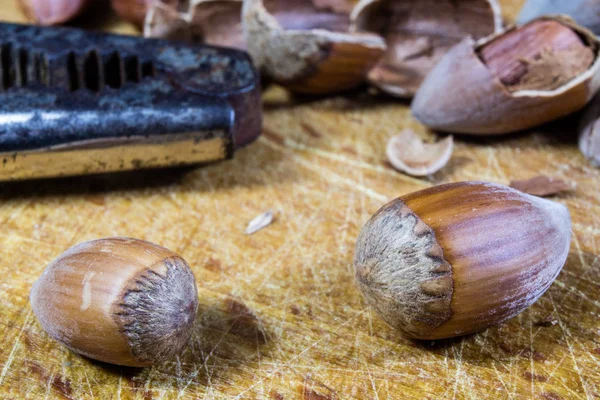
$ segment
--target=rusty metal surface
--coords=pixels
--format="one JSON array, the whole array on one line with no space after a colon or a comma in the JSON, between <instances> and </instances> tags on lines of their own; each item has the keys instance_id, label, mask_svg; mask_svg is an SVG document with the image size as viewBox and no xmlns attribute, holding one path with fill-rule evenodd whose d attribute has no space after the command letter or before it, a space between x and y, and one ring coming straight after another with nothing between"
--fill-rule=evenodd
<instances>
[{"instance_id":1,"label":"rusty metal surface","mask_svg":"<svg viewBox=\"0 0 600 400\"><path fill-rule=\"evenodd\" d=\"M43 28L24 25L0 24L0 166L0 180L85 173L138 168L147 164L154 167L208 161L231 156L234 150L252 141L261 133L260 95L257 74L246 54L235 50L61 28ZM44 154L59 150L79 151L81 142L94 142L96 147L110 148L122 138L140 138L130 142L135 164L119 163L116 159L99 157L84 168L79 164L56 167L56 162L48 160L46 168L33 170L26 165L16 163L32 152ZM169 142L183 133L191 133L201 150L203 141L220 138L225 149L208 157L180 160L175 153L161 160L147 160L142 149L135 147L150 137L155 142Z\"/></svg>"}]
</instances>

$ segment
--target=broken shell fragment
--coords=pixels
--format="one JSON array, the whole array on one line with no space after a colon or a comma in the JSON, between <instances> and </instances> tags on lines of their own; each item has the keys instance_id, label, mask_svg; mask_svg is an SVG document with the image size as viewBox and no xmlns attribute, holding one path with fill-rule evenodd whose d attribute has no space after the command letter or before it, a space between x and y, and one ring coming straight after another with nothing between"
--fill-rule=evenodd
<instances>
[{"instance_id":1,"label":"broken shell fragment","mask_svg":"<svg viewBox=\"0 0 600 400\"><path fill-rule=\"evenodd\" d=\"M275 81L295 92L311 94L322 94L341 91L356 87L365 81L367 73L376 63L385 50L386 46L383 38L376 34L362 33L349 33L349 15L347 11L350 7L346 1L305 0L292 2L272 0L245 0L243 10L243 28L248 50L258 68Z\"/></svg>"},{"instance_id":2,"label":"broken shell fragment","mask_svg":"<svg viewBox=\"0 0 600 400\"><path fill-rule=\"evenodd\" d=\"M600 167L600 95L598 95L587 108L583 116L580 127L579 140L579 147L584 156L596 167Z\"/></svg>"},{"instance_id":3,"label":"broken shell fragment","mask_svg":"<svg viewBox=\"0 0 600 400\"><path fill-rule=\"evenodd\" d=\"M443 168L448 162L452 154L453 148L453 136L451 135L444 139L436 143L424 143L418 135L410 129L406 129L401 134L390 139L388 143L386 152L388 160L393 167L399 171L415 176L424 176L432 174Z\"/></svg>"},{"instance_id":4,"label":"broken shell fragment","mask_svg":"<svg viewBox=\"0 0 600 400\"><path fill-rule=\"evenodd\" d=\"M386 40L388 49L385 55L369 73L368 78L370 83L387 93L394 96L410 98L414 95L425 77L451 47L467 36L479 39L499 31L501 27L500 10L496 0L405 0L401 1L387 0L362 0L352 12L352 31L361 32L373 32L381 34Z\"/></svg>"},{"instance_id":5,"label":"broken shell fragment","mask_svg":"<svg viewBox=\"0 0 600 400\"><path fill-rule=\"evenodd\" d=\"M242 0L197 0L189 3L186 9L181 10L187 3L171 3L156 1L150 6L144 26L144 36L149 37L198 42L218 46L245 49L245 44L242 31L241 20Z\"/></svg>"},{"instance_id":6,"label":"broken shell fragment","mask_svg":"<svg viewBox=\"0 0 600 400\"><path fill-rule=\"evenodd\" d=\"M528 0L522 8L517 20L520 24L528 22L533 19L545 15L554 15L561 14L568 15L581 25L591 30L596 34L600 34L600 0Z\"/></svg>"},{"instance_id":7,"label":"broken shell fragment","mask_svg":"<svg viewBox=\"0 0 600 400\"><path fill-rule=\"evenodd\" d=\"M416 95L411 106L414 116L428 127L442 131L472 134L503 134L530 128L560 118L583 108L600 88L600 78L599 41L591 32L564 16L541 18L519 27L515 27L477 42L467 38L452 48L426 78Z\"/></svg>"}]
</instances>

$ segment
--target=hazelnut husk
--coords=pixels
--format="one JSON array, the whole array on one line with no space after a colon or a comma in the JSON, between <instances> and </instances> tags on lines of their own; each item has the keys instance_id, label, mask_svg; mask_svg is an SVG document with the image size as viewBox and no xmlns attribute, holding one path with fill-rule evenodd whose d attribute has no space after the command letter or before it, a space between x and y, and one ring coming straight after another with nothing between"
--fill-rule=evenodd
<instances>
[{"instance_id":1,"label":"hazelnut husk","mask_svg":"<svg viewBox=\"0 0 600 400\"><path fill-rule=\"evenodd\" d=\"M600 32L600 0L527 0L524 5L516 21L521 24L528 22L533 19L546 15L553 15L562 14L567 15L572 18L581 25L589 29L599 36Z\"/></svg>"},{"instance_id":2,"label":"hazelnut husk","mask_svg":"<svg viewBox=\"0 0 600 400\"><path fill-rule=\"evenodd\" d=\"M211 45L242 49L246 48L243 36L241 22L242 0L201 0L188 2L178 1L160 1L156 0L150 5L144 26L144 36L148 37L197 42Z\"/></svg>"},{"instance_id":3,"label":"hazelnut husk","mask_svg":"<svg viewBox=\"0 0 600 400\"><path fill-rule=\"evenodd\" d=\"M598 55L600 43L593 33L575 23L572 19L563 16L541 17L523 26L509 28L501 33L476 42L469 38L454 46L431 71L417 92L411 107L414 116L422 123L437 130L470 134L504 134L534 127L570 114L583 108L600 88L600 61Z\"/></svg>"},{"instance_id":4,"label":"hazelnut husk","mask_svg":"<svg viewBox=\"0 0 600 400\"><path fill-rule=\"evenodd\" d=\"M535 302L549 287L562 269L568 255L571 235L571 223L569 211L559 203L526 194L501 185L481 182L462 182L438 186L403 196L382 207L364 226L357 240L354 265L357 283L367 301L388 324L414 339L442 339L476 332L514 317Z\"/></svg>"},{"instance_id":5,"label":"hazelnut husk","mask_svg":"<svg viewBox=\"0 0 600 400\"><path fill-rule=\"evenodd\" d=\"M597 95L585 111L582 118L579 130L579 147L584 156L588 159L593 166L600 167L600 95Z\"/></svg>"},{"instance_id":6,"label":"hazelnut husk","mask_svg":"<svg viewBox=\"0 0 600 400\"><path fill-rule=\"evenodd\" d=\"M495 0L362 0L352 12L352 30L358 32L371 32L378 33L385 37L388 48L385 55L369 73L368 78L370 83L390 95L408 98L413 97L425 77L449 49L465 37L470 36L477 40L501 30L500 8Z\"/></svg>"},{"instance_id":7,"label":"hazelnut husk","mask_svg":"<svg viewBox=\"0 0 600 400\"><path fill-rule=\"evenodd\" d=\"M18 4L28 20L41 25L55 25L65 23L78 16L88 5L92 4L92 0L18 0Z\"/></svg>"},{"instance_id":8,"label":"hazelnut husk","mask_svg":"<svg viewBox=\"0 0 600 400\"><path fill-rule=\"evenodd\" d=\"M347 90L358 86L364 82L369 71L383 54L386 47L385 42L380 35L368 33L349 33L351 2L342 0L303 0L291 2L279 0L245 0L243 10L243 28L248 50L255 63L267 77L295 92L310 94L323 94Z\"/></svg>"},{"instance_id":9,"label":"hazelnut husk","mask_svg":"<svg viewBox=\"0 0 600 400\"><path fill-rule=\"evenodd\" d=\"M170 359L182 350L190 338L198 306L197 292L194 277L187 263L176 253L152 243L140 240L125 238L107 238L79 244L66 251L49 265L33 286L30 296L33 311L45 331L53 338L75 352L90 358L109 363L136 367L154 365Z\"/></svg>"}]
</instances>

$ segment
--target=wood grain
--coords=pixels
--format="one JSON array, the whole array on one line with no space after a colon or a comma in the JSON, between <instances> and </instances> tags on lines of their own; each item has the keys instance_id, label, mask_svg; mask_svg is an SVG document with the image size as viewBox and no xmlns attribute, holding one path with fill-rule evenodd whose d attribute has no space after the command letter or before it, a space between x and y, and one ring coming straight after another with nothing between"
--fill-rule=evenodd
<instances>
[{"instance_id":1,"label":"wood grain","mask_svg":"<svg viewBox=\"0 0 600 400\"><path fill-rule=\"evenodd\" d=\"M427 179L414 179L394 171L385 161L386 140L406 128L429 135L411 116L406 103L370 95L365 90L328 99L293 98L275 85L265 92L265 136L228 162L195 169L0 185L0 397L10 399L178 399L499 399L600 399L600 193L600 170L590 167L576 147L576 120L567 120L533 132L499 138L456 138L456 150L447 168ZM547 293L527 311L504 324L464 338L432 343L404 339L369 309L354 284L352 265L354 242L362 225L386 200L439 183L478 179L508 184L512 179L524 179L541 174L578 182L577 191L555 198L570 208L574 221L572 249L563 272ZM69 351L45 335L32 313L27 297L32 284L48 263L75 242L116 235L133 236L161 244L179 253L190 263L198 281L200 298L199 322L188 350L178 359L153 369L128 369L92 362ZM243 233L248 222L269 208L276 212L275 223L249 237ZM0 19L15 21L22 20L12 1L0 0ZM94 24L123 32L134 31L109 17ZM506 1L509 19L517 15L519 1Z\"/></svg>"}]
</instances>

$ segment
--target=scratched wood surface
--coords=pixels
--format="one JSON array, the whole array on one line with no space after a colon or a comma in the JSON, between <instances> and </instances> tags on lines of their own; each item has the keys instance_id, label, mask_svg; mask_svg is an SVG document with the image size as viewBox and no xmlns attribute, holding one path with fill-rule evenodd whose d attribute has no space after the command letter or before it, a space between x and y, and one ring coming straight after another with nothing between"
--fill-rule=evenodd
<instances>
[{"instance_id":1,"label":"scratched wood surface","mask_svg":"<svg viewBox=\"0 0 600 400\"><path fill-rule=\"evenodd\" d=\"M327 99L293 99L282 88L270 87L264 95L265 127L262 139L238 153L234 160L197 169L42 182L0 185L0 398L185 399L255 398L260 399L501 399L600 399L600 170L591 168L577 151L573 118L530 133L495 139L458 138L455 152L448 167L428 179L416 179L394 172L384 161L386 139L408 126L428 135L412 118L406 103L375 97L363 91ZM352 261L354 241L362 225L386 200L439 183L479 179L507 184L512 179L524 179L541 173L578 182L577 192L555 198L570 208L574 220L572 248L565 268L551 288L534 306L507 323L467 337L433 343L409 341L386 325L367 306L353 283ZM196 329L188 349L177 359L151 369L129 369L100 364L74 354L47 337L33 315L28 300L29 288L47 264L67 248L84 240L117 235L137 237L159 243L183 255L191 265L197 279L201 305ZM249 237L242 234L248 221L268 209L278 214L273 225ZM127 33L136 31L110 16L99 14L91 25ZM0 0L0 20L23 20L11 0ZM515 16L521 1L505 1L504 14L509 19Z\"/></svg>"}]
</instances>

